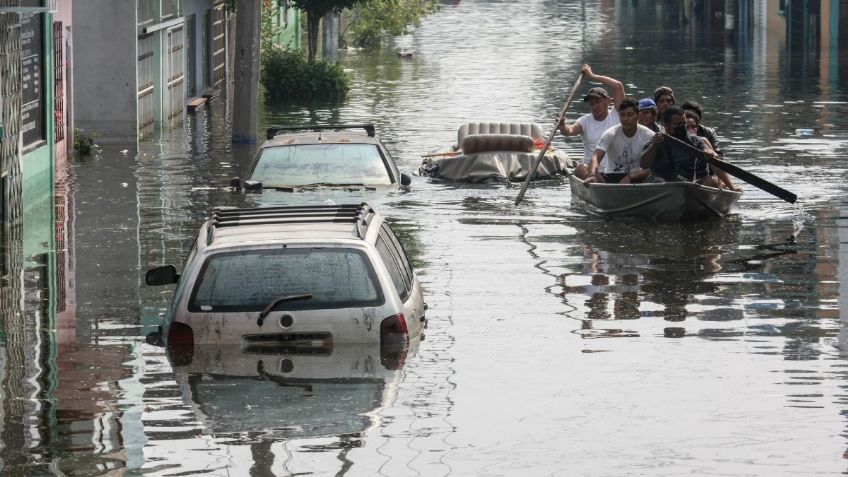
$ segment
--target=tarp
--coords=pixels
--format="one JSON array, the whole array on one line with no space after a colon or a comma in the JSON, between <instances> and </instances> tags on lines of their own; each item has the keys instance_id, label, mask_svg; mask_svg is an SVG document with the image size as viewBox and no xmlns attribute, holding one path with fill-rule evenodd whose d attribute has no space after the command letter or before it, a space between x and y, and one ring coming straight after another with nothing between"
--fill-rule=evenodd
<instances>
[{"instance_id":1,"label":"tarp","mask_svg":"<svg viewBox=\"0 0 848 477\"><path fill-rule=\"evenodd\" d=\"M453 181L476 183L482 183L498 181L523 181L527 176L534 162L538 156L538 152L530 153L510 151L491 151L472 154L441 158L437 157L425 159L421 169L422 175ZM545 153L533 179L545 179L563 173L572 163L564 151L554 150Z\"/></svg>"}]
</instances>

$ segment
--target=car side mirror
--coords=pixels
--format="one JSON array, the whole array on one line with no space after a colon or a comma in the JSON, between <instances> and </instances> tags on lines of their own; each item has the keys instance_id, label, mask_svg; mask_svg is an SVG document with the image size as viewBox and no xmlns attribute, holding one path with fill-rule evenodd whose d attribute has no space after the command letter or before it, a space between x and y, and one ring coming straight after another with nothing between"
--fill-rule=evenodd
<instances>
[{"instance_id":1,"label":"car side mirror","mask_svg":"<svg viewBox=\"0 0 848 477\"><path fill-rule=\"evenodd\" d=\"M400 178L400 182L402 186L407 186L411 184L411 178L408 174L402 173Z\"/></svg>"},{"instance_id":2,"label":"car side mirror","mask_svg":"<svg viewBox=\"0 0 848 477\"><path fill-rule=\"evenodd\" d=\"M147 334L145 339L146 343L153 346L162 347L164 346L164 341L161 330L150 332L152 333Z\"/></svg>"},{"instance_id":3,"label":"car side mirror","mask_svg":"<svg viewBox=\"0 0 848 477\"><path fill-rule=\"evenodd\" d=\"M154 286L173 284L178 283L179 276L174 265L166 265L151 269L146 272L145 281L147 285Z\"/></svg>"},{"instance_id":4,"label":"car side mirror","mask_svg":"<svg viewBox=\"0 0 848 477\"><path fill-rule=\"evenodd\" d=\"M229 185L235 190L239 190L241 187L241 182L239 177L236 177L232 178Z\"/></svg>"}]
</instances>

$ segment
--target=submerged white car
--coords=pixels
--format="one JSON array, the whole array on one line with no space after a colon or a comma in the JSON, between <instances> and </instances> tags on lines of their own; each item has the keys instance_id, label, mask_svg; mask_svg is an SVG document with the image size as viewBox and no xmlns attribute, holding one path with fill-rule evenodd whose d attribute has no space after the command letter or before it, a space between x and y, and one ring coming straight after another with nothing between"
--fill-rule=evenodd
<instances>
[{"instance_id":1,"label":"submerged white car","mask_svg":"<svg viewBox=\"0 0 848 477\"><path fill-rule=\"evenodd\" d=\"M400 243L387 222L366 203L349 205L259 208L255 209L217 209L202 226L180 275L172 264L155 268L146 273L147 285L178 284L157 336L147 338L189 351L196 345L237 345L247 353L331 353L335 344L378 343L382 346L403 346L420 337L425 323L425 305L421 286Z\"/></svg>"},{"instance_id":2,"label":"submerged white car","mask_svg":"<svg viewBox=\"0 0 848 477\"><path fill-rule=\"evenodd\" d=\"M236 189L259 192L268 189L292 192L320 189L367 190L383 191L394 190L408 186L412 178L400 172L394 160L380 139L376 137L374 124L343 124L338 125L287 126L270 126L267 131L267 141L261 145L249 168L246 180L242 183L241 178L234 178L229 185Z\"/></svg>"}]
</instances>

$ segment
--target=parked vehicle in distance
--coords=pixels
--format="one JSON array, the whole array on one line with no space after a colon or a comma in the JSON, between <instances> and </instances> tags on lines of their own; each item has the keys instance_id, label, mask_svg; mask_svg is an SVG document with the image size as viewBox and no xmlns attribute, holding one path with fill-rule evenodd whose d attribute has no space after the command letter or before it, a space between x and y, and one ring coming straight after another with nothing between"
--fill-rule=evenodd
<instances>
[{"instance_id":1,"label":"parked vehicle in distance","mask_svg":"<svg viewBox=\"0 0 848 477\"><path fill-rule=\"evenodd\" d=\"M201 227L180 275L172 264L148 270L145 278L148 285L178 284L159 332L148 337L148 342L158 342L190 352L195 345L238 345L248 353L332 352L334 344L378 343L382 346L404 346L420 337L425 323L425 305L421 286L400 243L388 223L366 203L350 205L257 208L253 209L215 209L211 217Z\"/></svg>"},{"instance_id":2,"label":"parked vehicle in distance","mask_svg":"<svg viewBox=\"0 0 848 477\"><path fill-rule=\"evenodd\" d=\"M243 188L247 191L260 191L264 189L273 189L293 192L321 188L395 190L412 182L408 175L400 173L391 155L380 140L376 137L374 124L346 124L342 125L300 126L270 126L267 131L267 140L260 148L251 164L244 182L237 176L229 184L236 189Z\"/></svg>"}]
</instances>

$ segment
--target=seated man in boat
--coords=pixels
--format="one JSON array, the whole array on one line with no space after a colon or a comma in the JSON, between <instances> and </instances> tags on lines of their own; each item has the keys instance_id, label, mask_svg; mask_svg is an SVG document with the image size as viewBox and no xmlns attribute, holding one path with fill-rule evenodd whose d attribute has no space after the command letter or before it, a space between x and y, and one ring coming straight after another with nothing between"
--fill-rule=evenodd
<instances>
[{"instance_id":1,"label":"seated man in boat","mask_svg":"<svg viewBox=\"0 0 848 477\"><path fill-rule=\"evenodd\" d=\"M658 110L656 104L652 98L644 98L639 101L638 119L638 123L650 129L654 132L659 132L663 131L662 126L657 122L658 116Z\"/></svg>"},{"instance_id":2,"label":"seated man in boat","mask_svg":"<svg viewBox=\"0 0 848 477\"><path fill-rule=\"evenodd\" d=\"M721 153L718 147L718 139L714 129L705 126L700 123L703 116L703 110L699 103L695 101L688 101L679 106L683 110L687 121L687 128L693 128L692 133L696 135L707 139L711 146L717 153Z\"/></svg>"},{"instance_id":3,"label":"seated man in boat","mask_svg":"<svg viewBox=\"0 0 848 477\"><path fill-rule=\"evenodd\" d=\"M658 117L662 118L667 107L676 104L676 102L672 88L665 86L659 86L654 92L653 99L658 108Z\"/></svg>"},{"instance_id":4,"label":"seated man in boat","mask_svg":"<svg viewBox=\"0 0 848 477\"><path fill-rule=\"evenodd\" d=\"M684 112L676 106L671 105L666 108L663 116L665 131L674 138L666 138L663 133L655 133L651 141L641 155L640 164L642 168L650 168L650 175L646 182L658 182L691 181L710 187L723 188L724 184L715 175L704 158L685 144L691 146L709 157L717 157L717 153L707 146L698 136L690 135L686 128ZM681 140L685 145L677 144L674 139Z\"/></svg>"},{"instance_id":5,"label":"seated man in boat","mask_svg":"<svg viewBox=\"0 0 848 477\"><path fill-rule=\"evenodd\" d=\"M593 182L627 184L641 182L648 177L650 170L640 168L640 157L643 150L652 140L654 132L637 122L638 104L633 98L626 98L619 105L620 124L612 127L603 133L594 152L589 166L590 174L584 181L585 186ZM606 167L602 169L600 165L606 158Z\"/></svg>"},{"instance_id":6,"label":"seated man in boat","mask_svg":"<svg viewBox=\"0 0 848 477\"><path fill-rule=\"evenodd\" d=\"M558 127L564 136L581 135L584 151L582 163L575 168L574 173L578 178L583 179L589 176L589 164L602 134L611 127L619 124L618 108L620 103L625 98L625 89L621 82L613 78L594 74L589 65L583 64L582 70L587 80L599 82L609 87L612 91L612 98L608 94L606 89L599 87L592 87L585 96L583 101L589 103L591 112L582 116L572 124L566 125L563 118L559 118Z\"/></svg>"},{"instance_id":7,"label":"seated man in boat","mask_svg":"<svg viewBox=\"0 0 848 477\"><path fill-rule=\"evenodd\" d=\"M694 101L688 101L680 106L684 113L688 134L700 137L703 142L719 156L721 152L718 147L718 139L714 129L701 125L702 111L700 104ZM713 171L723 184L733 190L741 191L741 188L733 185L731 176L718 167L712 166Z\"/></svg>"}]
</instances>

